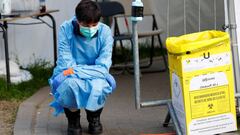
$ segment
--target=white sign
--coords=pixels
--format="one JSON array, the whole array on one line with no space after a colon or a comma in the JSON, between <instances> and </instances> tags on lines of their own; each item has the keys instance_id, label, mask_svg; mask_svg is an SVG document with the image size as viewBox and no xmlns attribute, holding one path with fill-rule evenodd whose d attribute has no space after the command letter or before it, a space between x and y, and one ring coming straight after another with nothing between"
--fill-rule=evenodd
<instances>
[{"instance_id":1,"label":"white sign","mask_svg":"<svg viewBox=\"0 0 240 135\"><path fill-rule=\"evenodd\" d=\"M198 70L201 70L209 68L213 68L213 67L229 65L231 64L231 53L229 52L223 52L225 53L214 54L212 55L210 54L209 58L200 57L194 58L184 59L182 62L182 64L184 72L190 72Z\"/></svg>"},{"instance_id":2,"label":"white sign","mask_svg":"<svg viewBox=\"0 0 240 135\"><path fill-rule=\"evenodd\" d=\"M236 122L234 116L230 113L225 113L227 114L222 114L208 117L196 119L191 121L189 130L189 134L192 135L213 135L217 133L221 133L226 132L233 131L237 130L236 126Z\"/></svg>"},{"instance_id":3,"label":"white sign","mask_svg":"<svg viewBox=\"0 0 240 135\"><path fill-rule=\"evenodd\" d=\"M228 85L228 82L226 74L223 72L215 72L217 73L204 74L197 76L193 78L192 79L190 82L190 91L192 91L204 89L210 88L217 87L225 85Z\"/></svg>"}]
</instances>

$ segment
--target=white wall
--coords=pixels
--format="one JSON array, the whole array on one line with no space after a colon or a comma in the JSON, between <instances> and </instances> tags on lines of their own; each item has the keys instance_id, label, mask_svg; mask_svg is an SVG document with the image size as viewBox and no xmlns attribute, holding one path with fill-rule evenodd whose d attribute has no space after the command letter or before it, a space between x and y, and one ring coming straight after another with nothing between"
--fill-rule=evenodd
<instances>
[{"instance_id":1,"label":"white wall","mask_svg":"<svg viewBox=\"0 0 240 135\"><path fill-rule=\"evenodd\" d=\"M25 66L30 63L37 59L42 58L40 59L45 59L48 61L52 61L53 63L53 45L52 30L48 26L44 24L43 24L38 25L20 26L9 25L8 33L9 39L9 47L10 59L15 61L17 60L21 65ZM61 11L56 13L52 13L56 21L57 26L57 30L59 29L59 25L65 20L71 18L74 14L75 7L80 0L47 0L47 9L58 9ZM0 40L0 59L5 59L3 39L1 37ZM23 19L16 22L31 22L36 20L30 19ZM47 18L49 17L45 17L44 20L51 24L51 20Z\"/></svg>"}]
</instances>

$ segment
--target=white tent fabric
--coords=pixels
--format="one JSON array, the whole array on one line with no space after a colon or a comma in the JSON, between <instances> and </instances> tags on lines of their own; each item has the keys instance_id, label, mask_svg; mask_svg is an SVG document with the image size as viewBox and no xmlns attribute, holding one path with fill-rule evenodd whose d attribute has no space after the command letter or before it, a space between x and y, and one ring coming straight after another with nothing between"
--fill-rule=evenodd
<instances>
[{"instance_id":1,"label":"white tent fabric","mask_svg":"<svg viewBox=\"0 0 240 135\"><path fill-rule=\"evenodd\" d=\"M144 13L148 14L149 13L154 13L156 17L159 28L163 30L163 34L161 36L164 42L168 36L178 36L184 34L201 31L208 30L216 29L218 30L222 30L222 26L225 24L224 9L224 0L141 0L144 4ZM110 0L113 1L117 1L123 4L128 15L131 14L131 1L127 0ZM150 22L148 18L144 18L143 22L138 23L140 28L139 31L147 29L146 26L151 27L149 26Z\"/></svg>"},{"instance_id":2,"label":"white tent fabric","mask_svg":"<svg viewBox=\"0 0 240 135\"><path fill-rule=\"evenodd\" d=\"M239 55L240 46L239 48L240 39L239 34L240 36L240 27L239 29L240 23L240 11L239 7L240 5L240 1L238 0L233 0L234 4L235 8L234 6L235 11L233 11L233 13L235 12L235 14L233 16L235 15L235 21L237 22L232 22L234 21L233 20L229 21L229 23L235 25L235 23L236 23L236 28L231 30L232 34L234 33L235 35L232 35L232 44L236 44L233 46L233 54L235 77L235 87L236 91L235 96L238 97L238 107L240 103L239 96L240 98L240 84L238 83L240 79L239 70L239 65L240 67L239 62L240 64L239 58L240 60ZM236 29L236 34L234 30ZM228 18L230 16L229 14ZM236 51L234 51L235 48ZM239 111L239 106L238 109ZM229 8L231 8L230 6Z\"/></svg>"},{"instance_id":3,"label":"white tent fabric","mask_svg":"<svg viewBox=\"0 0 240 135\"><path fill-rule=\"evenodd\" d=\"M237 31L237 38L238 44L239 47L240 40L240 7L239 9L240 5L240 1L238 0L236 0L234 1L235 5L235 13L236 17ZM238 48L240 53L240 46L239 48L238 46Z\"/></svg>"}]
</instances>

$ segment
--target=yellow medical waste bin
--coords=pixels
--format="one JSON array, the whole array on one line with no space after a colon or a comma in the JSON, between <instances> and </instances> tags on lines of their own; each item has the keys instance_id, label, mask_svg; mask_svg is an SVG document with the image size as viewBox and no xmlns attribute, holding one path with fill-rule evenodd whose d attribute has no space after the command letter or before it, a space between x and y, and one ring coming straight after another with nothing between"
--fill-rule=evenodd
<instances>
[{"instance_id":1,"label":"yellow medical waste bin","mask_svg":"<svg viewBox=\"0 0 240 135\"><path fill-rule=\"evenodd\" d=\"M197 33L189 34L177 37L169 37L166 42L168 53L169 66L172 98L172 102L183 133L185 135L209 135L232 131L237 130L235 105L234 90L234 81L232 63L232 58L229 35L227 33L213 30L214 31L205 31Z\"/></svg>"}]
</instances>

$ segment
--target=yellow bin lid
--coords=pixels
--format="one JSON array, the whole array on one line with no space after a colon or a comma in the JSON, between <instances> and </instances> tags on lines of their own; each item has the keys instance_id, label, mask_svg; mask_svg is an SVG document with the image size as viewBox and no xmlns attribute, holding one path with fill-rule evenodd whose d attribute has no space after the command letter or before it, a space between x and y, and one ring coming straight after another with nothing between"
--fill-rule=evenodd
<instances>
[{"instance_id":1,"label":"yellow bin lid","mask_svg":"<svg viewBox=\"0 0 240 135\"><path fill-rule=\"evenodd\" d=\"M196 33L188 34L177 37L171 37L167 38L166 42L166 46L169 54L177 54L181 55L195 51L201 50L207 48L218 45L230 39L228 33L220 31L212 30L210 31L205 31Z\"/></svg>"}]
</instances>

